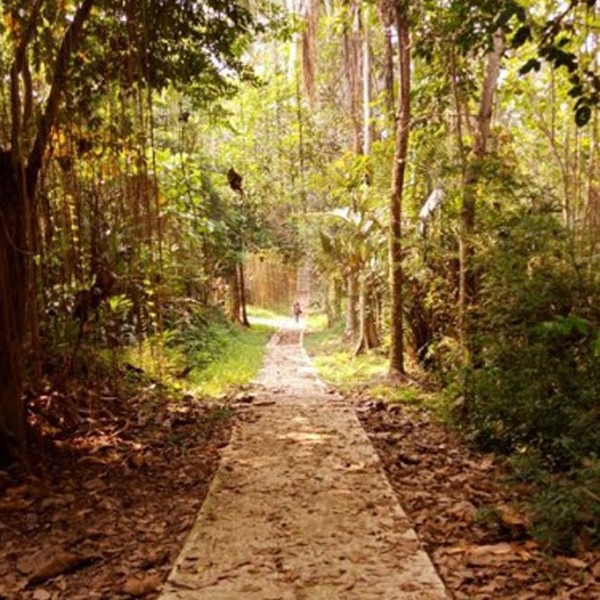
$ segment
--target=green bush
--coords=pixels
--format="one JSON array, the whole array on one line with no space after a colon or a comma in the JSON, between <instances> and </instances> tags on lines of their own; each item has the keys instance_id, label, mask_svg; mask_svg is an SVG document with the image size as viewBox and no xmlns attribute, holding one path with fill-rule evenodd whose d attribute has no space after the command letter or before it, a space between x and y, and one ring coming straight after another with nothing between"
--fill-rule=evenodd
<instances>
[{"instance_id":1,"label":"green bush","mask_svg":"<svg viewBox=\"0 0 600 600\"><path fill-rule=\"evenodd\" d=\"M597 284L571 257L569 238L551 214L530 214L523 212L497 228L498 233L481 256L481 281L479 305L472 327L473 364L464 377L465 419L464 424L476 441L488 449L505 452L537 450L549 468L567 471L581 464L584 459L600 454L600 356L598 352L598 315L594 300L599 297Z\"/></svg>"},{"instance_id":2,"label":"green bush","mask_svg":"<svg viewBox=\"0 0 600 600\"><path fill-rule=\"evenodd\" d=\"M476 266L480 278L478 301L469 323L471 365L462 375L458 393L463 399L456 413L459 425L478 445L489 451L508 455L515 475L531 486L530 508L533 535L545 545L566 552L584 550L600 544L600 370L599 304L600 289L593 265L581 259L575 260L575 243L550 212L537 212L523 210L504 220L497 218L496 235L480 242L479 262Z\"/></svg>"}]
</instances>

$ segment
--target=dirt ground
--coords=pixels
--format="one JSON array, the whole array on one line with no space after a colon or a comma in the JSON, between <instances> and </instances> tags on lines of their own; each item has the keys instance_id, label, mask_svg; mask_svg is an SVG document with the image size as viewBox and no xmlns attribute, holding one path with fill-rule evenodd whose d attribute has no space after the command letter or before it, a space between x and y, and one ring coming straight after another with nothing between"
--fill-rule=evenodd
<instances>
[{"instance_id":1,"label":"dirt ground","mask_svg":"<svg viewBox=\"0 0 600 600\"><path fill-rule=\"evenodd\" d=\"M110 600L143 596L151 598L156 596L179 551L201 505L218 464L221 449L228 441L231 421L227 417L229 411L199 403L189 396L170 400L161 397L160 390L143 390L133 398L100 397L93 415L89 415L89 404L72 402L73 410L82 416L68 434L47 439L38 457L40 463L29 473L0 473L0 598L4 600ZM55 417L51 401L71 402L70 398L40 397L36 413L38 419Z\"/></svg>"}]
</instances>

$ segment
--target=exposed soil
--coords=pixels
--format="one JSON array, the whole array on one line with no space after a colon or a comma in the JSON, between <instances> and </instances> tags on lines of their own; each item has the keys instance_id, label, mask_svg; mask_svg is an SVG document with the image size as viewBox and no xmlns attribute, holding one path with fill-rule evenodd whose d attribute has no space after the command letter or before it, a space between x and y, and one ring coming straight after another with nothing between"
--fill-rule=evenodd
<instances>
[{"instance_id":1,"label":"exposed soil","mask_svg":"<svg viewBox=\"0 0 600 600\"><path fill-rule=\"evenodd\" d=\"M221 448L227 443L231 426L226 411L200 403L188 396L171 403L151 387L126 400L108 396L99 399L98 408L90 416L87 405L63 398L62 402L71 402L71 413L85 414L67 433L44 439L44 451L31 475L0 473L0 598L14 600L110 600L136 596L155 597L177 554L203 500L218 463ZM47 417L55 418L61 413L51 406L53 397L40 397L34 417L43 421L46 434L53 430Z\"/></svg>"},{"instance_id":2,"label":"exposed soil","mask_svg":"<svg viewBox=\"0 0 600 600\"><path fill-rule=\"evenodd\" d=\"M600 597L600 552L590 552L578 557L552 556L544 552L527 534L527 519L517 511L519 490L506 484L506 475L494 462L493 457L476 453L458 442L442 425L433 421L426 412L394 406L387 408L383 402L364 399L359 392L355 398L358 414L385 466L387 475L419 536L447 587L457 599L522 600L551 598L588 600Z\"/></svg>"}]
</instances>

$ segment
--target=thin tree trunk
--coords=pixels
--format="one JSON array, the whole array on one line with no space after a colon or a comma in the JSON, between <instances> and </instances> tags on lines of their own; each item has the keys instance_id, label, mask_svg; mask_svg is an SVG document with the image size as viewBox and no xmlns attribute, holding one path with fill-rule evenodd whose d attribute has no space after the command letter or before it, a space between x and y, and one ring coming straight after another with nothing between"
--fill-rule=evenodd
<instances>
[{"instance_id":1,"label":"thin tree trunk","mask_svg":"<svg viewBox=\"0 0 600 600\"><path fill-rule=\"evenodd\" d=\"M598 205L600 201L600 190L596 179L598 144L598 115L596 111L591 126L590 156L587 170L586 185L587 189L584 210L583 227L584 247L588 257L590 257L597 252L597 244L599 220L598 209ZM590 261L589 265L593 265L592 261Z\"/></svg>"},{"instance_id":2,"label":"thin tree trunk","mask_svg":"<svg viewBox=\"0 0 600 600\"><path fill-rule=\"evenodd\" d=\"M353 141L354 151L357 155L361 153L362 144L361 139L360 99L360 67L361 45L361 35L360 0L346 0L345 4L348 6L348 10L352 20L351 28L346 23L343 34L344 62L346 80L348 87L348 92L349 104L348 108L349 114L353 127Z\"/></svg>"},{"instance_id":3,"label":"thin tree trunk","mask_svg":"<svg viewBox=\"0 0 600 600\"><path fill-rule=\"evenodd\" d=\"M24 310L27 293L26 262L27 258L23 248L23 237L17 233L23 229L18 227L21 205L14 199L19 198L15 173L12 167L9 153L0 153L0 338L0 464L6 464L17 457L24 450L25 428L25 409L21 396L23 373L23 353L25 318Z\"/></svg>"},{"instance_id":4,"label":"thin tree trunk","mask_svg":"<svg viewBox=\"0 0 600 600\"><path fill-rule=\"evenodd\" d=\"M241 322L245 327L249 327L250 325L247 315L246 297L245 280L244 267L243 262L238 265L239 281L239 299L241 311Z\"/></svg>"},{"instance_id":5,"label":"thin tree trunk","mask_svg":"<svg viewBox=\"0 0 600 600\"><path fill-rule=\"evenodd\" d=\"M380 342L376 324L375 314L376 310L375 297L371 288L372 288L368 278L362 278L360 285L359 299L360 329L360 337L354 352L355 356L366 350L372 349L379 346Z\"/></svg>"},{"instance_id":6,"label":"thin tree trunk","mask_svg":"<svg viewBox=\"0 0 600 600\"><path fill-rule=\"evenodd\" d=\"M394 20L393 11L391 4L391 0L379 0L378 6L380 17L384 30L384 84L386 107L390 121L394 121L395 105L395 94L394 87L395 87L393 46L392 39L392 28Z\"/></svg>"},{"instance_id":7,"label":"thin tree trunk","mask_svg":"<svg viewBox=\"0 0 600 600\"><path fill-rule=\"evenodd\" d=\"M410 55L410 31L406 8L397 1L395 5L399 48L399 58L398 73L400 90L398 119L396 127L396 139L394 159L392 171L392 186L390 204L389 257L391 297L391 316L390 329L391 337L389 375L393 377L402 376L404 371L403 312L403 280L402 257L402 229L401 224L404 184L410 129L410 96L411 78Z\"/></svg>"},{"instance_id":8,"label":"thin tree trunk","mask_svg":"<svg viewBox=\"0 0 600 600\"><path fill-rule=\"evenodd\" d=\"M344 336L346 340L352 340L356 339L358 322L357 317L358 287L357 275L353 273L348 275L346 281L347 296L346 317L346 322Z\"/></svg>"},{"instance_id":9,"label":"thin tree trunk","mask_svg":"<svg viewBox=\"0 0 600 600\"><path fill-rule=\"evenodd\" d=\"M325 286L325 307L327 318L327 327L330 328L334 327L339 317L339 311L338 313L339 305L337 283L335 278L331 277L326 279Z\"/></svg>"},{"instance_id":10,"label":"thin tree trunk","mask_svg":"<svg viewBox=\"0 0 600 600\"><path fill-rule=\"evenodd\" d=\"M236 265L233 269L229 278L229 315L231 320L235 323L241 323L241 314L240 291L238 270Z\"/></svg>"},{"instance_id":11,"label":"thin tree trunk","mask_svg":"<svg viewBox=\"0 0 600 600\"><path fill-rule=\"evenodd\" d=\"M355 351L356 355L364 350L371 349L379 345L379 337L374 316L375 308L373 304L375 299L370 289L370 279L367 265L362 265L363 272L360 278L359 307L359 340ZM365 25L363 29L362 72L363 110L363 138L362 152L365 157L370 157L372 146L371 100L371 52L369 34L369 8L366 4L363 18ZM371 183L370 170L366 170L363 191L367 202Z\"/></svg>"},{"instance_id":12,"label":"thin tree trunk","mask_svg":"<svg viewBox=\"0 0 600 600\"><path fill-rule=\"evenodd\" d=\"M460 268L459 273L459 332L462 349L466 360L468 355L467 332L467 312L474 299L476 291L475 277L472 268L472 248L471 237L475 226L476 200L476 187L479 180L483 160L486 155L493 113L493 103L498 81L501 59L504 49L504 37L502 31L497 31L493 37L493 48L488 55L485 75L482 89L474 143L471 154L467 161L463 183L462 205L460 222L459 255Z\"/></svg>"}]
</instances>

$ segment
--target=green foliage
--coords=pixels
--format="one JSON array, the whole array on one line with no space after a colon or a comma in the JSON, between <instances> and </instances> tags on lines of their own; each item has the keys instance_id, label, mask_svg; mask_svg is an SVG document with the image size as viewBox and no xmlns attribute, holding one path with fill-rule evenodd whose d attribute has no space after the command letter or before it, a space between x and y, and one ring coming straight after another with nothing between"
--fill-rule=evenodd
<instances>
[{"instance_id":1,"label":"green foliage","mask_svg":"<svg viewBox=\"0 0 600 600\"><path fill-rule=\"evenodd\" d=\"M221 338L222 342L217 359L201 368L193 371L190 375L190 381L199 393L211 397L216 397L235 387L248 384L257 374L263 359L265 344L275 330L269 326L259 325L254 325L249 329L236 329L234 335Z\"/></svg>"},{"instance_id":2,"label":"green foliage","mask_svg":"<svg viewBox=\"0 0 600 600\"><path fill-rule=\"evenodd\" d=\"M138 349L132 348L126 352L130 363L175 389L191 391L203 396L216 397L235 387L248 383L257 373L263 358L265 343L274 331L269 327L258 325L248 329L241 329L229 323L217 308L205 308L190 301L171 308L164 316L165 331L147 340Z\"/></svg>"},{"instance_id":3,"label":"green foliage","mask_svg":"<svg viewBox=\"0 0 600 600\"><path fill-rule=\"evenodd\" d=\"M319 374L323 379L345 392L349 392L357 387L372 383L385 377L387 370L387 360L383 354L375 352L363 353L355 356L353 350L341 341L343 329L341 323L329 330L326 326L326 320L318 317L315 320L311 314L309 318L308 331L304 339L307 350L313 358L313 363Z\"/></svg>"},{"instance_id":4,"label":"green foliage","mask_svg":"<svg viewBox=\"0 0 600 600\"><path fill-rule=\"evenodd\" d=\"M600 421L597 414L597 399L600 395L600 359L596 351L599 315L591 299L599 294L597 281L591 276L586 276L581 265L575 262L570 254L571 242L552 214L518 211L513 216L497 224L496 237L480 259L481 279L480 302L473 335L473 367L465 374L466 427L484 447L505 452L538 452L548 467L565 470L579 466L586 458L600 454Z\"/></svg>"},{"instance_id":5,"label":"green foliage","mask_svg":"<svg viewBox=\"0 0 600 600\"><path fill-rule=\"evenodd\" d=\"M596 456L586 459L578 469L561 474L553 473L547 470L543 457L536 450L517 454L509 460L516 483L528 485L532 491L527 503L532 523L532 533L544 546L566 553L581 552L600 544L600 462Z\"/></svg>"}]
</instances>

